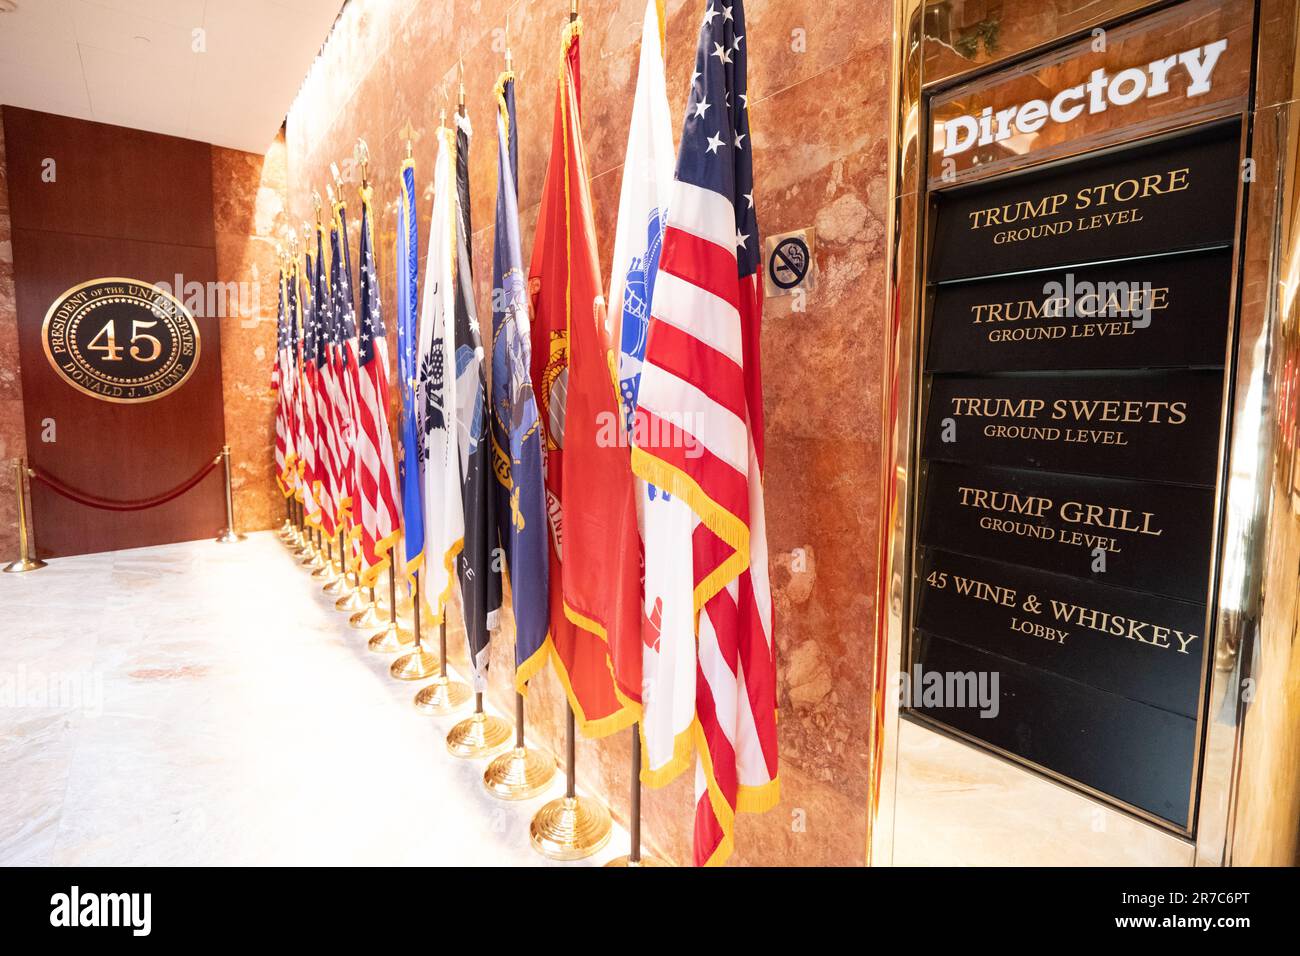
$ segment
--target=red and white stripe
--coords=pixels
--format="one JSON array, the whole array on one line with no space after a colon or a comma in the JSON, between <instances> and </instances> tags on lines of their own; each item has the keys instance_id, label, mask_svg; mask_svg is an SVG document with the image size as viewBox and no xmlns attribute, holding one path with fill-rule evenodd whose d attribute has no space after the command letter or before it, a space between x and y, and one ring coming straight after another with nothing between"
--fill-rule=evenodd
<instances>
[{"instance_id":1,"label":"red and white stripe","mask_svg":"<svg viewBox=\"0 0 1300 956\"><path fill-rule=\"evenodd\" d=\"M367 572L372 578L388 564L387 552L399 537L400 521L397 500L396 470L388 422L388 353L386 337L380 337L373 343L373 359L358 368L357 380L358 424L355 447L357 488L360 501L363 559Z\"/></svg>"},{"instance_id":2,"label":"red and white stripe","mask_svg":"<svg viewBox=\"0 0 1300 956\"><path fill-rule=\"evenodd\" d=\"M678 180L675 184L655 290L638 413L644 420L638 434L654 436L635 458L637 474L686 499L697 516L689 560L693 563L698 647L696 693L697 804L694 842L696 863L717 865L731 855L735 812L767 810L778 798L775 669L772 610L762 492L762 396L757 355L761 305L760 275L737 277L733 205L721 194ZM653 555L647 546L646 561L682 560L688 556Z\"/></svg>"}]
</instances>

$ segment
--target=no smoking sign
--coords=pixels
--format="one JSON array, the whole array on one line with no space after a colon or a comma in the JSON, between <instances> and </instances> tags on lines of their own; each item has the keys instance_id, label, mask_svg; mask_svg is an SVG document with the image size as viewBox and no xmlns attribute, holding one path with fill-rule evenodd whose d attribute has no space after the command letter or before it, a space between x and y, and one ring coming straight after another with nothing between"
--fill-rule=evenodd
<instances>
[{"instance_id":1,"label":"no smoking sign","mask_svg":"<svg viewBox=\"0 0 1300 956\"><path fill-rule=\"evenodd\" d=\"M765 244L765 265L764 276L767 297L791 295L796 289L805 292L812 291L815 287L816 266L815 257L815 231L811 228L766 237Z\"/></svg>"}]
</instances>

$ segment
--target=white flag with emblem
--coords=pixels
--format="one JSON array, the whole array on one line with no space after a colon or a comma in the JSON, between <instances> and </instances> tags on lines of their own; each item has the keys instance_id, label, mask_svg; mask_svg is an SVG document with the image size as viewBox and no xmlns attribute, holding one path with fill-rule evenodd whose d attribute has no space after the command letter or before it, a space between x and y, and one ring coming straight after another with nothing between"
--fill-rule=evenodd
<instances>
[{"instance_id":1,"label":"white flag with emblem","mask_svg":"<svg viewBox=\"0 0 1300 956\"><path fill-rule=\"evenodd\" d=\"M646 0L640 60L623 174L609 294L612 340L619 343L617 377L626 427L635 439L635 412L649 319L675 165L672 127L664 77L662 9L657 0ZM643 781L655 787L666 783L689 766L689 733L694 718L696 661L692 600L692 569L689 563L656 559L689 553L694 514L684 503L638 479L637 512L646 558L644 591L642 709L641 731L644 744Z\"/></svg>"},{"instance_id":2,"label":"white flag with emblem","mask_svg":"<svg viewBox=\"0 0 1300 956\"><path fill-rule=\"evenodd\" d=\"M440 126L434 178L434 204L430 228L426 270L418 332L416 398L424 515L423 591L436 623L442 622L452 585L455 558L463 546L464 528L459 454L456 433L456 375L453 313L455 268L452 259L456 245L456 183L450 159L452 131Z\"/></svg>"}]
</instances>

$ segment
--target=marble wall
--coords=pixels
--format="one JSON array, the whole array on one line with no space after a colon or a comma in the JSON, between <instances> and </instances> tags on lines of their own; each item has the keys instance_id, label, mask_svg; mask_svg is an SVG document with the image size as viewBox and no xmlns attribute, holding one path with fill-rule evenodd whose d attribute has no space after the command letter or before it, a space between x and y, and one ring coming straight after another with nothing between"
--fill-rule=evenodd
<instances>
[{"instance_id":1,"label":"marble wall","mask_svg":"<svg viewBox=\"0 0 1300 956\"><path fill-rule=\"evenodd\" d=\"M26 447L20 365L18 353L17 317L15 294L7 170L3 127L0 123L0 565L13 560L18 554L17 512L13 458L25 456Z\"/></svg>"},{"instance_id":2,"label":"marble wall","mask_svg":"<svg viewBox=\"0 0 1300 956\"><path fill-rule=\"evenodd\" d=\"M881 354L884 308L891 5L887 0L827 0L814 4L751 0L746 4L751 118L759 223L765 234L816 226L819 280L803 311L793 311L791 297L767 299L764 331L768 531L777 614L782 802L766 815L740 817L734 863L777 865L852 864L864 862L878 485ZM569 5L562 0L350 0L300 93L285 124L290 222L312 218L312 190L325 190L331 164L351 157L357 137L366 137L373 158L383 298L393 302L392 250L398 168L409 135L422 184L419 205L421 245L427 235L435 130L441 109L455 109L458 68L463 64L468 115L477 129L470 160L479 314L489 323L490 256L496 179L492 92L508 34L518 81L521 215L527 262L548 153L560 35ZM583 107L602 266L608 270L645 0L584 0ZM693 802L689 774L664 790L644 794L647 847L677 862L689 860ZM704 0L666 0L667 74L674 127L681 121ZM627 734L579 745L580 784L608 799L616 816L626 820L629 782ZM529 734L559 751L563 740L563 697L548 671L536 680L529 698ZM510 713L510 626L495 641L491 699ZM355 190L350 188L354 245L356 240Z\"/></svg>"},{"instance_id":3,"label":"marble wall","mask_svg":"<svg viewBox=\"0 0 1300 956\"><path fill-rule=\"evenodd\" d=\"M284 517L284 501L274 478L274 426L275 394L271 388L271 365L275 351L279 264L276 246L288 227L286 143L282 134L273 142L264 156L215 146L211 147L214 226L218 281L239 284L238 305L223 316L221 357L226 441L231 446L233 496L237 528L246 531L277 527Z\"/></svg>"},{"instance_id":4,"label":"marble wall","mask_svg":"<svg viewBox=\"0 0 1300 956\"><path fill-rule=\"evenodd\" d=\"M286 225L286 149L283 135L272 144L265 156L212 146L215 239L219 282L239 284L239 292L223 322L221 355L226 436L231 446L237 524L244 530L264 529L279 523L283 515L283 500L275 485L273 463L274 394L270 389L270 360L275 341L277 259L274 245ZM17 552L17 526L12 459L25 454L24 414L18 349L10 219L3 133L0 126L0 563L7 563Z\"/></svg>"}]
</instances>

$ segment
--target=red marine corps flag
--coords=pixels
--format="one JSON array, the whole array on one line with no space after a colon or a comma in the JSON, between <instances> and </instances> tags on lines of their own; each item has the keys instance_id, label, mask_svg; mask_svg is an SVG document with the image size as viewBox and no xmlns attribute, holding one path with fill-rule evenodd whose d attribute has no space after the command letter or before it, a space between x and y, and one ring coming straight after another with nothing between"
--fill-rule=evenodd
<instances>
[{"instance_id":1,"label":"red marine corps flag","mask_svg":"<svg viewBox=\"0 0 1300 956\"><path fill-rule=\"evenodd\" d=\"M552 142L529 275L532 310L532 380L537 391L544 439L545 496L550 530L550 640L554 660L583 734L600 737L631 725L638 719L641 690L640 586L634 488L612 368L613 358L608 334L579 111L579 37L582 21L575 19L565 26Z\"/></svg>"},{"instance_id":2,"label":"red marine corps flag","mask_svg":"<svg viewBox=\"0 0 1300 956\"><path fill-rule=\"evenodd\" d=\"M688 546L655 546L655 537L646 535L646 568L691 564L697 641L696 708L696 810L694 854L696 864L720 864L732 853L735 812L767 810L778 800L774 641L761 479L763 423L759 347L762 296L747 107L745 26L742 0L708 4L701 29L655 286L634 431L633 465L639 477L687 503L697 521Z\"/></svg>"}]
</instances>

